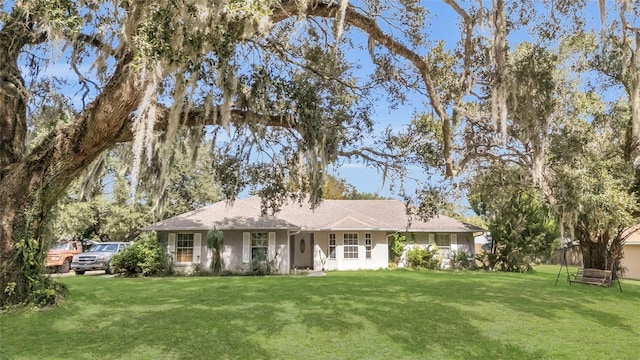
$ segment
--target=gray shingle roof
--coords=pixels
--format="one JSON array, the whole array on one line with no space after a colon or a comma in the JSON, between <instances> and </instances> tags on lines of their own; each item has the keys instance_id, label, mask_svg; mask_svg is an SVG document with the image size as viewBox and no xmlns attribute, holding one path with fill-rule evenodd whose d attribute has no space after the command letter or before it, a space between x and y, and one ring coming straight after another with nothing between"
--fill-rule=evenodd
<instances>
[{"instance_id":1,"label":"gray shingle roof","mask_svg":"<svg viewBox=\"0 0 640 360\"><path fill-rule=\"evenodd\" d=\"M425 222L417 219L409 221L404 204L396 200L324 200L316 210L309 209L307 205L291 204L283 206L280 212L275 216L260 216L260 198L254 197L244 200L237 199L231 204L224 201L149 225L142 230L207 230L215 227L224 230L273 229L312 230L360 230L434 232L479 232L485 229L444 216L438 216Z\"/></svg>"}]
</instances>

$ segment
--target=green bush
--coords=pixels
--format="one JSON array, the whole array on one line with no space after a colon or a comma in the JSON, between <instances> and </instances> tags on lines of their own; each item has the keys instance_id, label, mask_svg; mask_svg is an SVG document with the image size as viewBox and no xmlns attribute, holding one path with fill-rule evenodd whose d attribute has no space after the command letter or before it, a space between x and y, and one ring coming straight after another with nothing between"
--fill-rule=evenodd
<instances>
[{"instance_id":1,"label":"green bush","mask_svg":"<svg viewBox=\"0 0 640 360\"><path fill-rule=\"evenodd\" d=\"M62 301L66 295L66 287L48 276L43 276L44 270L44 258L47 252L41 248L41 244L34 238L17 240L14 245L15 249L13 261L17 261L20 272L8 272L4 274L6 280L4 288L0 287L0 310L6 310L16 307L31 305L38 307L43 307L51 305L55 305Z\"/></svg>"},{"instance_id":2,"label":"green bush","mask_svg":"<svg viewBox=\"0 0 640 360\"><path fill-rule=\"evenodd\" d=\"M214 275L214 272L206 267L202 264L198 263L194 263L193 265L192 263L192 272L188 275L195 276L210 276Z\"/></svg>"},{"instance_id":3,"label":"green bush","mask_svg":"<svg viewBox=\"0 0 640 360\"><path fill-rule=\"evenodd\" d=\"M259 276L271 275L271 274L275 273L273 264L266 259L260 258L256 258L251 261L249 270L248 275Z\"/></svg>"},{"instance_id":4,"label":"green bush","mask_svg":"<svg viewBox=\"0 0 640 360\"><path fill-rule=\"evenodd\" d=\"M441 261L438 256L438 249L434 247L430 249L426 249L415 247L407 252L407 266L413 268L440 269Z\"/></svg>"},{"instance_id":5,"label":"green bush","mask_svg":"<svg viewBox=\"0 0 640 360\"><path fill-rule=\"evenodd\" d=\"M389 252L391 261L390 262L396 265L398 264L404 252L406 244L406 237L403 235L398 234L400 233L395 233L389 244Z\"/></svg>"},{"instance_id":6,"label":"green bush","mask_svg":"<svg viewBox=\"0 0 640 360\"><path fill-rule=\"evenodd\" d=\"M128 247L123 251L114 255L110 264L111 268L115 272L123 273L128 276L138 275L149 276L170 274L171 268L169 258L164 249L155 239L148 239L139 241Z\"/></svg>"},{"instance_id":7,"label":"green bush","mask_svg":"<svg viewBox=\"0 0 640 360\"><path fill-rule=\"evenodd\" d=\"M476 260L484 270L514 272L524 273L532 269L531 265L532 261L528 255L525 255L516 249L511 249L507 247L502 247L495 252L497 253L492 253L484 252L476 256Z\"/></svg>"},{"instance_id":8,"label":"green bush","mask_svg":"<svg viewBox=\"0 0 640 360\"><path fill-rule=\"evenodd\" d=\"M468 255L466 252L462 251L458 251L453 253L453 257L451 259L451 269L467 269L471 268L473 262L468 259Z\"/></svg>"}]
</instances>

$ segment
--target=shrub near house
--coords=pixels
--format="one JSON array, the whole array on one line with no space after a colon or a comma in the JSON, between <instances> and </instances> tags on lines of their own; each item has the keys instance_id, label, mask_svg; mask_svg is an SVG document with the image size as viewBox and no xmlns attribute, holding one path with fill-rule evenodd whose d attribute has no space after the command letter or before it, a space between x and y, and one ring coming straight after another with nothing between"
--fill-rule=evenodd
<instances>
[{"instance_id":1,"label":"shrub near house","mask_svg":"<svg viewBox=\"0 0 640 360\"><path fill-rule=\"evenodd\" d=\"M170 260L163 247L153 239L139 241L128 247L123 251L114 255L111 261L111 267L113 272L124 273L128 276L140 275L147 276L163 274L167 273L171 271Z\"/></svg>"}]
</instances>

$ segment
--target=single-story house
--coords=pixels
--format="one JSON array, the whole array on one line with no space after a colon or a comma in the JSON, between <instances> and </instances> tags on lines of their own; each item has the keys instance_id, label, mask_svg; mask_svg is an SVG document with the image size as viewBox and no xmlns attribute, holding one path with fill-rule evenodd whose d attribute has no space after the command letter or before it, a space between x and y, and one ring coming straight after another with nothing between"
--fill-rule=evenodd
<instances>
[{"instance_id":1,"label":"single-story house","mask_svg":"<svg viewBox=\"0 0 640 360\"><path fill-rule=\"evenodd\" d=\"M233 271L248 270L252 259L265 256L274 263L278 273L289 273L292 269L333 270L376 269L387 268L389 263L389 241L396 232L406 234L408 242L423 247L437 243L445 267L452 252L463 251L470 257L474 257L474 233L482 232L484 229L444 216L438 216L425 222L417 219L409 220L404 203L396 200L325 200L314 210L295 204L284 205L276 216L261 216L260 198L252 197L244 200L238 199L231 203L223 201L146 226L143 230L156 231L159 239L169 252L176 271L191 271L194 264L210 265L212 253L206 246L207 231L215 227L223 232L223 246L221 257L225 269Z\"/></svg>"},{"instance_id":2,"label":"single-story house","mask_svg":"<svg viewBox=\"0 0 640 360\"><path fill-rule=\"evenodd\" d=\"M640 279L640 225L637 225L631 228L627 231L633 231L626 240L623 246L623 256L621 264L626 270L624 277L634 279Z\"/></svg>"}]
</instances>

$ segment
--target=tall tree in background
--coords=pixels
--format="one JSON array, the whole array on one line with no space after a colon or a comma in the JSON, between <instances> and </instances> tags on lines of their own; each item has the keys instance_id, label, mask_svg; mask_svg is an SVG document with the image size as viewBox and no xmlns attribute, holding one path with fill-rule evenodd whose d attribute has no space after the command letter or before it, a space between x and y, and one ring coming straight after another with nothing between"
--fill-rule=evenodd
<instances>
[{"instance_id":1,"label":"tall tree in background","mask_svg":"<svg viewBox=\"0 0 640 360\"><path fill-rule=\"evenodd\" d=\"M638 135L633 133L640 119L634 117L634 81L637 71L637 44L639 5L628 1L600 2L603 30L599 35L596 29L589 29L583 20L588 4L575 2L541 3L526 9L519 7L526 2L512 2L506 11L503 3L496 1L493 10L497 17L502 19L493 24L494 38L489 52L472 54L477 64L493 63L498 66L484 70L479 69L478 87L491 86L491 97L473 96L458 99L452 113L452 168L467 177L466 183L471 184L488 172L495 171L497 164L514 167L531 175L511 178L510 189L538 188L567 231L582 244L584 266L610 270L620 260L622 242L620 236L622 230L638 219L638 165L634 160L638 145ZM441 119L427 112L416 117L400 143L422 163L432 168L442 158L447 136L441 130ZM517 29L526 29L532 36L529 42L509 44L507 35ZM440 70L446 74L440 79L454 79L457 74L457 66L442 66ZM455 64L455 53L442 51L440 59L443 64ZM605 82L593 69L615 75ZM623 92L607 86L612 84L623 84Z\"/></svg>"},{"instance_id":2,"label":"tall tree in background","mask_svg":"<svg viewBox=\"0 0 640 360\"><path fill-rule=\"evenodd\" d=\"M488 225L492 241L492 248L484 260L489 268L507 271L523 272L528 270L535 259L547 257L559 242L560 232L559 223L556 216L541 192L532 185L530 172L517 166L495 163L492 167L477 175L469 189L469 201L472 208Z\"/></svg>"},{"instance_id":3,"label":"tall tree in background","mask_svg":"<svg viewBox=\"0 0 640 360\"><path fill-rule=\"evenodd\" d=\"M155 181L142 182L134 191L130 174L131 165L129 160L132 156L130 144L121 144L103 154L103 160L96 162L89 168L90 176L85 177L85 182L70 187L70 193L53 208L54 214L52 222L52 238L57 239L78 236L116 241L131 241L137 238L140 233L140 228L150 223L196 209L220 200L220 193L214 181L210 165L210 154L204 151L191 155L189 149L183 147L173 154L175 158L163 182ZM149 174L155 171L143 163L140 178L156 179Z\"/></svg>"},{"instance_id":4,"label":"tall tree in background","mask_svg":"<svg viewBox=\"0 0 640 360\"><path fill-rule=\"evenodd\" d=\"M386 198L374 193L360 193L353 184L348 184L345 179L330 175L325 176L325 182L321 189L323 199L346 200L369 200L384 199Z\"/></svg>"}]
</instances>

